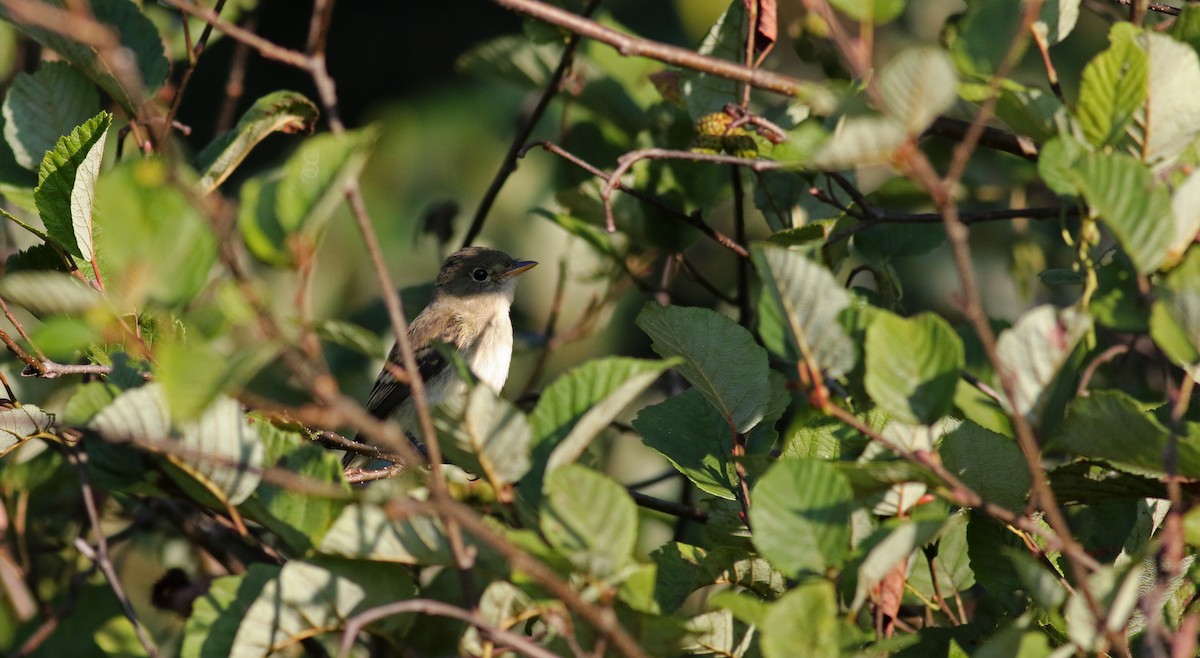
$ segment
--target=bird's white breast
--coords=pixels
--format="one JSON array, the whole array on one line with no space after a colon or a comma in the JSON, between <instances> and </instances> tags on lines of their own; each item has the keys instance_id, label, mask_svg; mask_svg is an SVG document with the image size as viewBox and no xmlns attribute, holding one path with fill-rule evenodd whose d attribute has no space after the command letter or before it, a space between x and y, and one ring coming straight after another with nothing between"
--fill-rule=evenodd
<instances>
[{"instance_id":1,"label":"bird's white breast","mask_svg":"<svg viewBox=\"0 0 1200 658\"><path fill-rule=\"evenodd\" d=\"M513 343L513 334L509 311L509 298L498 298L496 304L486 310L484 314L487 330L482 332L479 342L466 357L468 365L473 373L497 393L501 391L506 381L510 365Z\"/></svg>"}]
</instances>

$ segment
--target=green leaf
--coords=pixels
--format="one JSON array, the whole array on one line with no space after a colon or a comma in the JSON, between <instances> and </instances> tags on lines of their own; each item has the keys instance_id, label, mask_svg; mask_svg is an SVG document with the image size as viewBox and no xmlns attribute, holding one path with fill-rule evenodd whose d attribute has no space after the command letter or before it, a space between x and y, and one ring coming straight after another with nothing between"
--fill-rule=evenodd
<instances>
[{"instance_id":1,"label":"green leaf","mask_svg":"<svg viewBox=\"0 0 1200 658\"><path fill-rule=\"evenodd\" d=\"M1083 70L1077 113L1084 134L1091 143L1098 147L1109 146L1123 136L1136 111L1145 102L1148 91L1149 58L1134 40L1134 36L1129 29L1112 30L1110 47L1093 58Z\"/></svg>"},{"instance_id":2,"label":"green leaf","mask_svg":"<svg viewBox=\"0 0 1200 658\"><path fill-rule=\"evenodd\" d=\"M832 583L820 579L800 584L771 605L766 614L762 628L761 650L764 658L839 658L842 654L842 644L855 645L854 630L846 623L840 622L837 594Z\"/></svg>"},{"instance_id":3,"label":"green leaf","mask_svg":"<svg viewBox=\"0 0 1200 658\"><path fill-rule=\"evenodd\" d=\"M156 351L158 362L156 370L157 379L162 385L173 418L177 420L188 420L198 417L216 398L227 375L226 369L227 359L210 344L197 337L185 343L175 342L160 345Z\"/></svg>"},{"instance_id":4,"label":"green leaf","mask_svg":"<svg viewBox=\"0 0 1200 658\"><path fill-rule=\"evenodd\" d=\"M734 80L688 69L680 73L681 80L680 87L689 114L694 121L710 113L721 111L725 104L737 102L740 84ZM744 3L730 2L727 9L712 26L697 48L699 54L736 62L743 61L748 19Z\"/></svg>"},{"instance_id":5,"label":"green leaf","mask_svg":"<svg viewBox=\"0 0 1200 658\"><path fill-rule=\"evenodd\" d=\"M370 358L382 360L387 357L391 342L386 342L373 332L363 327L353 323L334 319L324 319L316 322L315 331L322 340L359 353Z\"/></svg>"},{"instance_id":6,"label":"green leaf","mask_svg":"<svg viewBox=\"0 0 1200 658\"><path fill-rule=\"evenodd\" d=\"M275 209L279 186L279 174L270 174L250 178L242 184L239 194L238 227L247 248L254 257L265 263L280 267L289 267L295 262L287 240L288 234L281 224Z\"/></svg>"},{"instance_id":7,"label":"green leaf","mask_svg":"<svg viewBox=\"0 0 1200 658\"><path fill-rule=\"evenodd\" d=\"M1063 610L1068 636L1074 645L1085 651L1097 651L1108 644L1104 632L1122 633L1137 606L1142 581L1153 577L1145 572L1147 562L1133 561L1119 566L1103 566L1089 575L1088 582L1090 593L1098 609L1106 613L1105 618L1097 620L1093 613L1091 605L1078 589L1071 595Z\"/></svg>"},{"instance_id":8,"label":"green leaf","mask_svg":"<svg viewBox=\"0 0 1200 658\"><path fill-rule=\"evenodd\" d=\"M708 309L670 306L666 307L648 302L635 321L652 338L654 351L665 358L680 357L679 371L722 415L735 432L745 432L754 427L764 416L770 395L767 354L746 330L728 318Z\"/></svg>"},{"instance_id":9,"label":"green leaf","mask_svg":"<svg viewBox=\"0 0 1200 658\"><path fill-rule=\"evenodd\" d=\"M1175 290L1164 288L1158 291L1158 296L1153 305L1150 320L1150 334L1156 344L1176 363L1185 368L1190 368L1200 362L1200 291L1187 289Z\"/></svg>"},{"instance_id":10,"label":"green leaf","mask_svg":"<svg viewBox=\"0 0 1200 658\"><path fill-rule=\"evenodd\" d=\"M884 312L875 315L867 329L865 349L866 369L865 387L871 398L893 417L906 422L924 424L932 423L950 411L958 381L965 364L963 345L958 336L945 320L931 313L923 313L908 319Z\"/></svg>"},{"instance_id":11,"label":"green leaf","mask_svg":"<svg viewBox=\"0 0 1200 658\"><path fill-rule=\"evenodd\" d=\"M65 315L80 316L103 305L104 299L97 291L76 278L64 273L55 271L25 271L6 274L0 281L0 295L10 302L27 309L38 316Z\"/></svg>"},{"instance_id":12,"label":"green leaf","mask_svg":"<svg viewBox=\"0 0 1200 658\"><path fill-rule=\"evenodd\" d=\"M315 104L303 95L293 91L281 90L262 96L246 111L233 129L218 136L195 158L196 170L203 172L197 188L202 194L207 194L222 184L256 145L273 132L298 133L307 133L311 132L319 114Z\"/></svg>"},{"instance_id":13,"label":"green leaf","mask_svg":"<svg viewBox=\"0 0 1200 658\"><path fill-rule=\"evenodd\" d=\"M1167 266L1173 265L1183 258L1184 253L1195 241L1200 231L1200 172L1193 172L1174 190L1171 200L1171 215L1173 219L1173 236L1166 255Z\"/></svg>"},{"instance_id":14,"label":"green leaf","mask_svg":"<svg viewBox=\"0 0 1200 658\"><path fill-rule=\"evenodd\" d=\"M693 388L657 404L643 408L632 424L641 435L644 443L666 457L678 471L682 473L698 487L709 494L734 501L737 487L737 477L730 459L734 439L728 425L717 410L707 403L699 391Z\"/></svg>"},{"instance_id":15,"label":"green leaf","mask_svg":"<svg viewBox=\"0 0 1200 658\"><path fill-rule=\"evenodd\" d=\"M264 481L240 508L244 516L261 524L277 535L298 553L306 552L322 541L347 503L341 499L314 495L294 490L281 484ZM259 418L254 424L264 447L264 466L271 466L311 480L327 483L349 495L350 489L345 481L340 457L336 452L326 449L296 432L281 429Z\"/></svg>"},{"instance_id":16,"label":"green leaf","mask_svg":"<svg viewBox=\"0 0 1200 658\"><path fill-rule=\"evenodd\" d=\"M1007 406L1026 416L1037 415L1045 401L1050 385L1079 342L1091 330L1091 318L1073 309L1057 309L1049 305L1042 305L1028 311L1019 318L1014 326L1002 332L997 342L997 350L1000 360L1010 371L1015 381L1015 400L1005 401Z\"/></svg>"},{"instance_id":17,"label":"green leaf","mask_svg":"<svg viewBox=\"0 0 1200 658\"><path fill-rule=\"evenodd\" d=\"M817 366L826 376L839 377L853 369L855 358L853 344L837 320L839 313L850 305L850 297L828 270L797 252L776 246L763 245L752 247L752 259L766 288L771 291L771 299L779 310L776 314L785 325L784 333L790 337L799 352L793 352L790 346L771 345L774 352L786 358L796 353Z\"/></svg>"},{"instance_id":18,"label":"green leaf","mask_svg":"<svg viewBox=\"0 0 1200 658\"><path fill-rule=\"evenodd\" d=\"M533 44L524 36L501 36L479 44L460 56L456 63L456 69L460 72L474 75L487 80L503 80L515 83L528 89L540 89L546 85L560 58L562 47L560 43Z\"/></svg>"},{"instance_id":19,"label":"green leaf","mask_svg":"<svg viewBox=\"0 0 1200 658\"><path fill-rule=\"evenodd\" d=\"M952 597L953 593L969 590L975 583L974 573L971 568L967 540L967 529L969 512L963 510L952 514L931 546L935 553L934 564L941 593L945 596ZM930 601L936 596L927 562L924 556L919 556L910 571L907 585Z\"/></svg>"},{"instance_id":20,"label":"green leaf","mask_svg":"<svg viewBox=\"0 0 1200 658\"><path fill-rule=\"evenodd\" d=\"M112 31L119 38L121 56L133 58L136 68L132 80L117 77L113 70L112 52L103 58L98 48L67 37L61 30L22 22L6 7L0 5L0 17L15 25L18 29L75 66L108 93L124 110L128 116L137 116L140 102L153 97L168 75L168 63L164 54L163 42L156 28L138 6L129 0L91 0L87 6L96 21ZM63 6L63 2L51 0L43 3L56 11Z\"/></svg>"},{"instance_id":21,"label":"green leaf","mask_svg":"<svg viewBox=\"0 0 1200 658\"><path fill-rule=\"evenodd\" d=\"M4 456L37 434L49 431L54 422L54 415L48 413L34 405L18 405L7 403L0 410L0 457Z\"/></svg>"},{"instance_id":22,"label":"green leaf","mask_svg":"<svg viewBox=\"0 0 1200 658\"><path fill-rule=\"evenodd\" d=\"M826 171L833 171L869 165L890 164L894 153L908 138L904 124L892 117L878 116L850 116L841 118L831 136L818 150L811 160L810 168Z\"/></svg>"},{"instance_id":23,"label":"green leaf","mask_svg":"<svg viewBox=\"0 0 1200 658\"><path fill-rule=\"evenodd\" d=\"M775 463L758 482L751 493L750 521L754 531L752 539L760 553L789 577L796 577L805 572L823 573L827 568L839 566L849 552L852 491L846 478L827 462L811 460L784 459Z\"/></svg>"},{"instance_id":24,"label":"green leaf","mask_svg":"<svg viewBox=\"0 0 1200 658\"><path fill-rule=\"evenodd\" d=\"M547 455L544 465L547 470L576 461L595 437L611 424L627 406L647 389L674 361L656 361L611 357L589 361L561 376L544 389L530 417L538 453Z\"/></svg>"},{"instance_id":25,"label":"green leaf","mask_svg":"<svg viewBox=\"0 0 1200 658\"><path fill-rule=\"evenodd\" d=\"M882 97L885 111L902 125L909 135L917 135L924 131L938 115L950 108L958 98L958 79L952 62L944 50L928 47L917 47L903 50L888 62L879 73L879 91Z\"/></svg>"},{"instance_id":26,"label":"green leaf","mask_svg":"<svg viewBox=\"0 0 1200 658\"><path fill-rule=\"evenodd\" d=\"M1174 224L1171 213L1171 199L1165 187L1158 183L1146 166L1127 156L1091 154L1084 158L1076 174L1076 185L1089 204L1093 215L1101 218L1121 243L1140 273L1151 273L1165 261L1174 233Z\"/></svg>"},{"instance_id":27,"label":"green leaf","mask_svg":"<svg viewBox=\"0 0 1200 658\"><path fill-rule=\"evenodd\" d=\"M290 233L302 230L309 236L318 235L335 208L342 203L347 183L359 176L378 138L378 131L374 127L339 134L323 134L308 138L286 162L275 200L275 208L281 226Z\"/></svg>"},{"instance_id":28,"label":"green leaf","mask_svg":"<svg viewBox=\"0 0 1200 658\"><path fill-rule=\"evenodd\" d=\"M1022 509L1029 491L1031 477L1024 457L1012 439L985 429L969 421L964 421L962 425L945 436L938 447L938 453L947 469L987 500L1013 510Z\"/></svg>"},{"instance_id":29,"label":"green leaf","mask_svg":"<svg viewBox=\"0 0 1200 658\"><path fill-rule=\"evenodd\" d=\"M531 465L530 455L533 438L528 419L519 409L497 395L490 387L475 385L464 398L458 397L444 401L435 411L436 426L442 439L441 446L450 460L466 470L482 476L498 490L517 482L528 472Z\"/></svg>"},{"instance_id":30,"label":"green leaf","mask_svg":"<svg viewBox=\"0 0 1200 658\"><path fill-rule=\"evenodd\" d=\"M166 162L156 159L134 159L119 165L98 180L96 194L96 250L106 288L127 292L126 302L138 307L138 294L163 305L180 305L191 301L208 280L210 270L216 259L217 243L207 222L185 195L170 182Z\"/></svg>"},{"instance_id":31,"label":"green leaf","mask_svg":"<svg viewBox=\"0 0 1200 658\"><path fill-rule=\"evenodd\" d=\"M1081 0L1050 0L1043 3L1038 17L1032 28L1039 33L1048 45L1054 45L1065 39L1074 29L1078 20Z\"/></svg>"},{"instance_id":32,"label":"green leaf","mask_svg":"<svg viewBox=\"0 0 1200 658\"><path fill-rule=\"evenodd\" d=\"M1113 390L1103 390L1072 402L1058 434L1048 443L1047 448L1059 450L1078 456L1104 460L1135 473L1158 476L1164 474L1164 454L1170 433L1158 420L1144 411L1134 399L1124 392ZM1176 472L1184 477L1191 478L1200 477L1200 427L1190 422L1185 424L1187 432L1177 440Z\"/></svg>"},{"instance_id":33,"label":"green leaf","mask_svg":"<svg viewBox=\"0 0 1200 658\"><path fill-rule=\"evenodd\" d=\"M393 521L380 506L363 503L349 506L345 508L321 541L319 552L343 557L428 566L455 566L455 560L442 523L436 516L409 516Z\"/></svg>"},{"instance_id":34,"label":"green leaf","mask_svg":"<svg viewBox=\"0 0 1200 658\"><path fill-rule=\"evenodd\" d=\"M30 332L30 340L48 359L60 361L73 361L94 345L102 342L102 334L98 331L85 319L77 317L55 316L45 320Z\"/></svg>"},{"instance_id":35,"label":"green leaf","mask_svg":"<svg viewBox=\"0 0 1200 658\"><path fill-rule=\"evenodd\" d=\"M122 392L108 405L95 414L88 423L88 427L99 432L112 440L158 440L168 437L170 430L170 416L161 384L150 383L143 386Z\"/></svg>"},{"instance_id":36,"label":"green leaf","mask_svg":"<svg viewBox=\"0 0 1200 658\"><path fill-rule=\"evenodd\" d=\"M58 139L53 148L45 153L40 165L39 180L34 196L39 214L51 239L68 252L89 261L93 260L93 203L108 130L113 116L103 111L72 130L69 134Z\"/></svg>"},{"instance_id":37,"label":"green leaf","mask_svg":"<svg viewBox=\"0 0 1200 658\"><path fill-rule=\"evenodd\" d=\"M885 523L870 537L864 540L866 546L860 546L859 551L869 545L866 555L858 566L854 597L850 604L850 610L859 611L874 587L879 583L902 561L907 562L914 552L934 538L943 526L942 519L933 520L891 519Z\"/></svg>"},{"instance_id":38,"label":"green leaf","mask_svg":"<svg viewBox=\"0 0 1200 658\"><path fill-rule=\"evenodd\" d=\"M326 559L309 561L291 560L257 592L243 592L240 588L236 600L222 612L218 620L231 614L241 619L228 654L229 658L258 658L272 654L307 637L342 629L347 619L368 609L415 596L415 586L402 565ZM382 623L396 624L394 619Z\"/></svg>"},{"instance_id":39,"label":"green leaf","mask_svg":"<svg viewBox=\"0 0 1200 658\"><path fill-rule=\"evenodd\" d=\"M855 21L878 25L886 24L902 14L905 7L905 0L831 0L830 4L848 16Z\"/></svg>"},{"instance_id":40,"label":"green leaf","mask_svg":"<svg viewBox=\"0 0 1200 658\"><path fill-rule=\"evenodd\" d=\"M100 107L99 96L92 82L65 62L45 62L34 74L19 73L13 78L4 100L2 110L5 122L3 133L18 163L28 169L37 169L46 152L54 148L61 136L67 135L96 114Z\"/></svg>"},{"instance_id":41,"label":"green leaf","mask_svg":"<svg viewBox=\"0 0 1200 658\"><path fill-rule=\"evenodd\" d=\"M1077 187L1077 169L1081 160L1088 154L1088 146L1069 136L1057 136L1043 145L1038 157L1038 174L1050 189L1059 195L1072 196L1079 194Z\"/></svg>"},{"instance_id":42,"label":"green leaf","mask_svg":"<svg viewBox=\"0 0 1200 658\"><path fill-rule=\"evenodd\" d=\"M1200 98L1189 91L1200 87L1200 59L1194 49L1163 34L1151 31L1145 31L1137 35L1137 42L1148 56L1149 70L1148 90L1144 104L1135 114L1128 138L1128 149L1157 172L1174 163L1182 152L1193 143L1200 132ZM1117 23L1113 29L1122 29L1128 23Z\"/></svg>"},{"instance_id":43,"label":"green leaf","mask_svg":"<svg viewBox=\"0 0 1200 658\"><path fill-rule=\"evenodd\" d=\"M984 81L998 69L1008 55L1015 38L1020 50L1014 54L1018 62L1029 39L1020 38L1022 11L1014 7L1013 0L975 0L967 5L965 14L947 22L943 38L948 41L953 59L961 72Z\"/></svg>"},{"instance_id":44,"label":"green leaf","mask_svg":"<svg viewBox=\"0 0 1200 658\"><path fill-rule=\"evenodd\" d=\"M248 423L239 403L234 399L222 396L216 399L197 420L180 425L180 444L190 452L181 459L190 465L190 475L202 477L218 489L230 503L236 505L246 500L254 491L261 480L264 454L262 442L256 430ZM149 384L131 392L142 391L157 385ZM114 406L121 401L119 397Z\"/></svg>"},{"instance_id":45,"label":"green leaf","mask_svg":"<svg viewBox=\"0 0 1200 658\"><path fill-rule=\"evenodd\" d=\"M552 546L568 558L575 567L597 577L604 578L612 576L630 561L637 537L637 511L634 502L619 484L594 470L576 464L568 464L550 472L547 477L539 524L541 531Z\"/></svg>"},{"instance_id":46,"label":"green leaf","mask_svg":"<svg viewBox=\"0 0 1200 658\"><path fill-rule=\"evenodd\" d=\"M185 622L180 658L228 658L237 629L242 619L241 612L265 586L269 581L278 576L281 567L265 564L251 564L245 573L213 579L207 592L196 599L192 613Z\"/></svg>"}]
</instances>

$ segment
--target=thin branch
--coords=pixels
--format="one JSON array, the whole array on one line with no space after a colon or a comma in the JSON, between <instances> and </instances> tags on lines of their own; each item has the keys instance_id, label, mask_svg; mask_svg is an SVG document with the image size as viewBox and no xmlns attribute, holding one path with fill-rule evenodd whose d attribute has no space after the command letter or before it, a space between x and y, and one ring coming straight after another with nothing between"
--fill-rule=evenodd
<instances>
[{"instance_id":1,"label":"thin branch","mask_svg":"<svg viewBox=\"0 0 1200 658\"><path fill-rule=\"evenodd\" d=\"M213 27L212 23L207 23L199 39L188 53L188 65L184 72L168 111L163 121L162 129L158 139L159 145L165 145L185 92L196 69L199 57L203 52L212 33ZM214 14L219 16L227 0L217 0L213 10ZM185 14L182 19L186 34L187 24L187 18Z\"/></svg>"},{"instance_id":2,"label":"thin branch","mask_svg":"<svg viewBox=\"0 0 1200 658\"><path fill-rule=\"evenodd\" d=\"M517 167L517 161L522 153L527 142L553 99L559 92L562 79L573 64L575 53L583 38L577 34L572 34L564 47L557 66L547 82L536 105L511 143L498 171L491 182L482 199L462 242L463 247L471 245L482 231L483 225L502 187ZM580 16L586 19L594 13L601 0L589 0Z\"/></svg>"},{"instance_id":3,"label":"thin branch","mask_svg":"<svg viewBox=\"0 0 1200 658\"><path fill-rule=\"evenodd\" d=\"M499 5L612 46L622 55L643 57L741 82L790 97L812 100L826 99L828 93L818 85L780 74L718 58L701 55L691 50L632 36L554 6L533 0L493 0Z\"/></svg>"},{"instance_id":4,"label":"thin branch","mask_svg":"<svg viewBox=\"0 0 1200 658\"><path fill-rule=\"evenodd\" d=\"M687 213L671 206L654 197L623 184L618 179L615 184L617 189L681 220L699 230L709 238L743 258L749 258L748 250L731 238L702 221L698 213ZM522 155L534 146L539 146L599 178L609 181L612 176L548 140L526 146Z\"/></svg>"},{"instance_id":5,"label":"thin branch","mask_svg":"<svg viewBox=\"0 0 1200 658\"><path fill-rule=\"evenodd\" d=\"M1164 3L1156 2L1146 3L1146 8L1150 11L1176 16L1181 15L1182 9ZM1140 0L1115 0L1118 5L1134 8Z\"/></svg>"},{"instance_id":6,"label":"thin branch","mask_svg":"<svg viewBox=\"0 0 1200 658\"><path fill-rule=\"evenodd\" d=\"M157 658L159 651L137 617L130 601L124 591L115 568L109 556L107 543L100 521L100 517L88 474L87 454L80 443L68 448L67 455L74 467L81 489L84 506L95 542L95 547L90 546L82 537L77 538L75 545L82 553L96 564L105 576L125 615L132 625L139 642L151 658Z\"/></svg>"},{"instance_id":7,"label":"thin branch","mask_svg":"<svg viewBox=\"0 0 1200 658\"><path fill-rule=\"evenodd\" d=\"M448 617L460 620L473 626L485 637L494 643L511 649L531 658L559 658L556 654L535 643L527 637L495 626L475 613L440 601L429 599L411 599L382 605L368 609L350 618L347 622L339 652L339 658L349 658L356 638L364 627L376 621L395 615L411 613Z\"/></svg>"},{"instance_id":8,"label":"thin branch","mask_svg":"<svg viewBox=\"0 0 1200 658\"><path fill-rule=\"evenodd\" d=\"M229 37L254 49L264 57L308 71L311 67L311 58L303 53L280 46L269 41L250 31L221 19L215 11L186 0L161 0L167 5L202 19Z\"/></svg>"},{"instance_id":9,"label":"thin branch","mask_svg":"<svg viewBox=\"0 0 1200 658\"><path fill-rule=\"evenodd\" d=\"M985 126L977 139L979 145L995 150L1009 153L1031 161L1037 161L1040 154L1040 148L1036 142L1028 137L1011 133L992 127ZM940 136L949 138L958 142L964 138L973 123L957 119L942 116L935 119L929 128L923 134L927 136Z\"/></svg>"},{"instance_id":10,"label":"thin branch","mask_svg":"<svg viewBox=\"0 0 1200 658\"><path fill-rule=\"evenodd\" d=\"M639 491L631 485L626 487L627 491L637 505L644 508L681 518L704 523L708 522L709 514L705 511L683 503L665 500L650 496Z\"/></svg>"},{"instance_id":11,"label":"thin branch","mask_svg":"<svg viewBox=\"0 0 1200 658\"><path fill-rule=\"evenodd\" d=\"M735 228L734 233L734 239L740 244L746 244L745 193L740 168L735 166L729 167L733 193L733 204ZM739 312L738 323L745 327L749 327L753 321L753 313L751 304L749 284L750 276L750 262L746 259L740 259L737 263L737 299ZM754 29L752 25L750 42L753 43Z\"/></svg>"}]
</instances>

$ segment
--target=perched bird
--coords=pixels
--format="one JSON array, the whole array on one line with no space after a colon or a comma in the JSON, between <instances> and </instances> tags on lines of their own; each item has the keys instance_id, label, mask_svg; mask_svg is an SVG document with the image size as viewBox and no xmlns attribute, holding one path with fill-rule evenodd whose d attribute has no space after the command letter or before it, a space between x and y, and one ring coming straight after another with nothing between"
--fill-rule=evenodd
<instances>
[{"instance_id":1,"label":"perched bird","mask_svg":"<svg viewBox=\"0 0 1200 658\"><path fill-rule=\"evenodd\" d=\"M466 247L449 256L439 270L432 299L429 304L411 323L407 333L426 392L427 404L432 406L461 390L465 386L436 347L436 343L446 343L457 349L470 369L479 379L499 393L507 379L513 344L513 331L509 315L518 276L537 265L535 261L519 261L498 250L481 247ZM417 416L409 385L395 378L392 368L404 369L397 342L389 353L388 362L379 374L366 403L366 409L379 419L395 418L409 435L417 428ZM342 461L348 467L358 455L347 453Z\"/></svg>"}]
</instances>

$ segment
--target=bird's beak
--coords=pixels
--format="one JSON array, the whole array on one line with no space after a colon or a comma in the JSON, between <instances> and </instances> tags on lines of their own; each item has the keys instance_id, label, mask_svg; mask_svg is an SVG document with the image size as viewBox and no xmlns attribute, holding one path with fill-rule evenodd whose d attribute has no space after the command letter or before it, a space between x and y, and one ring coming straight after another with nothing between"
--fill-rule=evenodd
<instances>
[{"instance_id":1,"label":"bird's beak","mask_svg":"<svg viewBox=\"0 0 1200 658\"><path fill-rule=\"evenodd\" d=\"M534 267L538 264L536 261L519 261L514 263L512 267L504 273L504 278L514 277L523 273Z\"/></svg>"}]
</instances>

